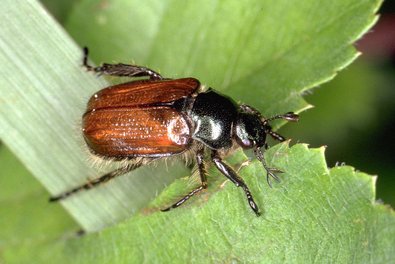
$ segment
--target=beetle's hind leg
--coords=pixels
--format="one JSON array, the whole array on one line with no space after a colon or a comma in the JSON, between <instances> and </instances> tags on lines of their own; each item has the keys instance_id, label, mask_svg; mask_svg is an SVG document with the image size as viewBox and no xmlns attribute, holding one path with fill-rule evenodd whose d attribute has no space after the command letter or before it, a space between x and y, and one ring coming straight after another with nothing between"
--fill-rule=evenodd
<instances>
[{"instance_id":1,"label":"beetle's hind leg","mask_svg":"<svg viewBox=\"0 0 395 264\"><path fill-rule=\"evenodd\" d=\"M162 211L169 211L170 209L178 207L184 203L197 193L207 188L207 182L206 171L204 161L204 148L200 148L202 149L199 149L196 155L196 160L198 167L199 174L201 179L201 185L193 190L177 202L165 209L160 210Z\"/></svg>"},{"instance_id":2,"label":"beetle's hind leg","mask_svg":"<svg viewBox=\"0 0 395 264\"><path fill-rule=\"evenodd\" d=\"M89 51L87 47L84 47L83 51L84 51L83 65L88 71L92 71L101 74L116 76L123 77L148 77L152 80L160 80L164 78L158 73L148 68L140 66L118 63L120 64L111 64L105 63L98 67L94 67L88 64L88 57Z\"/></svg>"},{"instance_id":3,"label":"beetle's hind leg","mask_svg":"<svg viewBox=\"0 0 395 264\"><path fill-rule=\"evenodd\" d=\"M80 186L63 193L59 195L50 197L49 201L52 202L62 200L80 191L84 190L88 190L95 187L100 184L103 183L107 182L115 177L123 175L127 173L140 167L143 163L142 161L136 163L127 165L110 172L105 174L100 177L96 179L91 180L84 184Z\"/></svg>"}]
</instances>

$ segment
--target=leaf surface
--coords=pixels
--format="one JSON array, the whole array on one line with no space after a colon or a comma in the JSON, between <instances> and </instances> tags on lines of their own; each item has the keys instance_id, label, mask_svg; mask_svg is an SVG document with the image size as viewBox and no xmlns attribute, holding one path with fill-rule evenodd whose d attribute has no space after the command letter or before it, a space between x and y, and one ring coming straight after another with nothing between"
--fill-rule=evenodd
<instances>
[{"instance_id":1,"label":"leaf surface","mask_svg":"<svg viewBox=\"0 0 395 264\"><path fill-rule=\"evenodd\" d=\"M203 259L213 262L245 261L258 262L322 262L330 257L338 262L366 262L386 263L393 259L394 215L387 207L374 204L374 180L368 175L356 172L350 167L338 167L328 170L324 160L323 149L309 149L303 144L288 148L287 144L279 144L266 153L269 163L287 172L281 176L283 182L268 188L262 166L255 161L240 172L249 185L263 213L263 217L256 218L246 203L243 193L221 177L215 170L210 170L211 188L183 207L166 214L157 212L157 208L181 196L196 183L193 178L177 180L153 202L149 208L130 218L131 214L146 206L161 189L178 177L189 175L180 164L169 164L171 171L165 172L166 164L140 170L90 191L80 193L63 202L64 207L84 230L95 231L128 218L124 223L81 238L60 237L55 243L52 236L64 228L72 231L73 224L62 226L62 216L50 215L60 222L57 229L31 244L6 247L4 259L25 263L35 254L39 263L49 259L57 263L86 262L110 263L156 261L198 262ZM99 2L90 0L77 3L66 24L67 30L78 43L90 46L93 60L97 62L127 62L134 59L136 63L160 70L165 77L195 76L205 83L261 110L264 115L293 111L299 112L309 107L300 95L306 90L332 78L336 72L347 66L358 54L351 44L376 22L375 12L381 2L376 0L318 1L311 0L293 4L288 1L203 1L199 2L169 1L127 1ZM5 0L2 7L6 23L0 29L0 69L3 77L0 81L0 137L39 181L53 194L58 194L104 172L103 168L92 168L84 149L84 143L78 130L78 124L89 96L107 85L105 81L81 70L81 51L64 31L32 0L23 3ZM228 161L235 167L247 158L239 151ZM7 218L6 233L10 234L12 218Z\"/></svg>"}]
</instances>

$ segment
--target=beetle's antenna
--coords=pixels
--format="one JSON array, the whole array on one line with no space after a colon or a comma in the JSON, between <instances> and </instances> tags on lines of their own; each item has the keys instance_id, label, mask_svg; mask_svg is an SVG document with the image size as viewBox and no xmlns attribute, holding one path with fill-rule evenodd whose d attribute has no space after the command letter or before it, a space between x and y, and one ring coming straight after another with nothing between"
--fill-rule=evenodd
<instances>
[{"instance_id":1,"label":"beetle's antenna","mask_svg":"<svg viewBox=\"0 0 395 264\"><path fill-rule=\"evenodd\" d=\"M267 130L266 133L270 135L270 136L276 140L280 141L281 142L285 141L286 139L282 136L279 134L275 132L270 129L271 130Z\"/></svg>"},{"instance_id":2,"label":"beetle's antenna","mask_svg":"<svg viewBox=\"0 0 395 264\"><path fill-rule=\"evenodd\" d=\"M268 124L268 122L269 122L276 119L283 119L287 121L297 122L299 119L299 115L298 115L293 112L289 112L281 115L277 115L267 119L264 119L263 117L262 121L264 125Z\"/></svg>"},{"instance_id":3,"label":"beetle's antenna","mask_svg":"<svg viewBox=\"0 0 395 264\"><path fill-rule=\"evenodd\" d=\"M284 172L278 169L268 167L264 158L264 155L261 148L259 147L257 147L254 151L255 154L258 160L261 162L267 173L267 182L270 188L272 188L272 183L271 185L270 177L274 178L277 182L280 182L280 178L275 174L273 173L282 173Z\"/></svg>"}]
</instances>

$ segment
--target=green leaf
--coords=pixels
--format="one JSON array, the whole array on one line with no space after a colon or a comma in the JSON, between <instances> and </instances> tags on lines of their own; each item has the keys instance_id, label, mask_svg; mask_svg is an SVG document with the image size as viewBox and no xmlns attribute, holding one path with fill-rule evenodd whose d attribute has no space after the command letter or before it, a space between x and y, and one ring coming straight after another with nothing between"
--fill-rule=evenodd
<instances>
[{"instance_id":1,"label":"green leaf","mask_svg":"<svg viewBox=\"0 0 395 264\"><path fill-rule=\"evenodd\" d=\"M105 6L92 0L85 0L77 7L66 25L71 35L82 45L89 45L92 49L92 55L95 61L131 61L161 70L163 75L171 77L194 76L216 89L226 91L237 99L255 106L269 116L283 111L307 109L309 105L299 96L302 92L334 77L337 71L347 66L358 54L350 44L367 31L377 18L373 14L381 1L364 0L334 1L326 3L313 0L300 2L278 1L147 1L142 5L137 1L114 1Z\"/></svg>"},{"instance_id":2,"label":"green leaf","mask_svg":"<svg viewBox=\"0 0 395 264\"><path fill-rule=\"evenodd\" d=\"M1 188L0 197L0 263L17 263L16 259L23 257L30 256L35 251L31 249L43 244L48 249L47 243L55 242L61 237L71 237L79 228L64 209L59 205L50 205L47 201L48 193L32 176L12 154L4 145L0 145L0 184ZM51 252L46 250L35 259L41 259L43 263L50 260Z\"/></svg>"},{"instance_id":3,"label":"green leaf","mask_svg":"<svg viewBox=\"0 0 395 264\"><path fill-rule=\"evenodd\" d=\"M82 52L59 25L55 23L36 1L17 2L6 0L1 9L7 14L4 18L7 22L0 29L0 48L1 76L5 77L0 79L0 138L18 157L33 175L54 195L86 182L88 178L93 178L113 168L101 167L94 167L78 127L87 101L94 92L108 84L104 81L84 71L81 66L82 60ZM171 172L166 172L165 165L140 170L131 177L117 178L113 183L67 200L62 204L85 230L97 230L121 220L145 205L155 197L157 193L176 178L187 173L181 164L175 163Z\"/></svg>"},{"instance_id":4,"label":"green leaf","mask_svg":"<svg viewBox=\"0 0 395 264\"><path fill-rule=\"evenodd\" d=\"M157 263L206 262L219 263L232 261L262 263L303 263L310 262L325 263L329 258L337 263L390 263L395 257L392 248L395 241L395 213L389 208L375 203L374 194L375 177L355 171L352 167L345 166L328 169L325 162L324 148L308 149L306 145L299 144L289 148L287 142L271 148L268 152L270 166L286 169L286 173L282 174L282 183L274 183L272 190L265 182L265 172L260 163L255 161L241 169L240 173L250 187L252 192L263 212L262 217L256 217L249 208L242 190L236 187L229 181L225 181L218 172L210 171L212 178L221 179L216 186L203 193L181 208L167 213L157 212L143 213L133 217L125 222L97 233L71 239L62 238L55 243L51 241L44 245L33 246L35 257L42 259L52 251L51 261L57 263ZM8 251L18 262L25 263L31 255L20 254L16 257ZM179 183L175 182L164 193L170 193L179 188ZM29 251L27 245L10 250L18 252ZM240 151L235 155L238 161L245 160L245 156Z\"/></svg>"},{"instance_id":5,"label":"green leaf","mask_svg":"<svg viewBox=\"0 0 395 264\"><path fill-rule=\"evenodd\" d=\"M246 261L267 262L322 262L330 258L345 262L368 260L383 263L393 258L390 250L394 235L394 216L392 211L374 204L374 181L368 176L346 167L327 170L321 149L310 150L304 145L297 145L290 149L284 143L271 149L267 155L270 164L286 171L281 184L270 190L265 182L262 166L256 162L241 170L263 212L263 217L256 218L246 203L243 193L211 170L211 189L192 200L182 208L166 214L155 211L159 206L183 195L193 184L183 179L174 183L151 204L151 209L130 218L130 214L145 206L162 187L178 176L190 174L173 166L167 174L162 167L142 169L98 188L71 197L62 203L80 226L90 232L129 218L126 222L80 239L61 238L55 243L46 237L44 242L9 249L6 257L17 262L28 262L33 255L43 262L49 255L52 262L60 263L81 262L127 262L136 261L185 262L207 260L213 262ZM295 3L287 1L198 1L124 1L110 2L82 1L76 5L66 27L77 42L90 46L94 61L127 61L135 58L136 63L159 69L167 77L195 76L211 86L260 109L266 115L291 111L299 112L309 107L300 95L308 89L332 78L336 72L349 64L358 54L351 44L378 19L374 14L381 1L357 0L322 2L312 0ZM0 50L1 74L6 77L0 79L0 137L42 184L54 195L85 182L88 177L97 177L104 169L93 169L84 152L84 143L79 132L75 131L89 96L108 83L83 71L80 66L82 54L66 33L32 0L23 3L5 0L2 6L7 23L0 27ZM238 163L246 158L240 152L233 157Z\"/></svg>"},{"instance_id":6,"label":"green leaf","mask_svg":"<svg viewBox=\"0 0 395 264\"><path fill-rule=\"evenodd\" d=\"M86 237L82 241L86 247L80 251L82 260L88 257L95 248L95 243L100 243L102 248L108 248L111 244L122 245L135 245L131 248L119 248L117 252L112 254L101 253L101 257L117 260L116 253L125 261L170 262L175 260L195 262L206 261L216 263L233 261L244 262L271 263L287 262L298 263L314 262L321 263L333 258L338 263L362 263L370 260L376 263L386 263L393 254L390 250L394 241L395 227L394 212L383 206L374 204L374 186L375 178L365 174L356 172L349 166L327 169L322 148L309 150L305 145L296 145L289 149L286 143L272 148L269 152L271 166L288 169L282 176L283 181L270 190L264 179L265 172L259 162L255 162L242 169L240 173L249 185L264 213L261 217L256 217L251 211L241 190L228 181L204 198L196 198L202 201L167 214L159 213L137 216L118 226L104 231L99 234ZM385 229L388 235L387 241L382 237L376 237ZM75 248L78 243L74 241L70 247ZM221 177L217 172L213 177Z\"/></svg>"}]
</instances>

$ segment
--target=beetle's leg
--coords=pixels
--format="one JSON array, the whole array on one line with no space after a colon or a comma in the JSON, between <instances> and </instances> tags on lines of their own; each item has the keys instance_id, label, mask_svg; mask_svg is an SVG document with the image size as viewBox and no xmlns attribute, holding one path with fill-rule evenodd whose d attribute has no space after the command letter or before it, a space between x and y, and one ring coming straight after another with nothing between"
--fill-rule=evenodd
<instances>
[{"instance_id":1,"label":"beetle's leg","mask_svg":"<svg viewBox=\"0 0 395 264\"><path fill-rule=\"evenodd\" d=\"M250 106L245 104L242 104L239 106L244 112L252 114L257 114L255 115L261 116L261 113L259 111L254 108Z\"/></svg>"},{"instance_id":2,"label":"beetle's leg","mask_svg":"<svg viewBox=\"0 0 395 264\"><path fill-rule=\"evenodd\" d=\"M212 160L214 163L217 169L230 180L238 187L242 187L247 197L248 202L250 206L257 216L261 215L260 214L259 209L253 198L251 193L249 189L241 177L237 175L237 174L230 166L223 162L217 151L213 151L212 154Z\"/></svg>"},{"instance_id":3,"label":"beetle's leg","mask_svg":"<svg viewBox=\"0 0 395 264\"><path fill-rule=\"evenodd\" d=\"M94 67L88 64L88 54L89 52L87 47L84 47L83 51L84 51L83 65L88 71L92 71L97 73L102 74L124 77L148 77L152 80L160 80L164 78L158 73L148 68L140 66L118 63L120 64L109 64L105 63L98 67Z\"/></svg>"},{"instance_id":4,"label":"beetle's leg","mask_svg":"<svg viewBox=\"0 0 395 264\"><path fill-rule=\"evenodd\" d=\"M272 187L270 179L270 176L279 182L280 180L278 176L274 173L282 173L284 172L276 168L272 168L268 167L264 158L263 152L262 152L261 148L256 148L254 151L257 158L261 162L267 173L267 182L270 188L271 187Z\"/></svg>"},{"instance_id":5,"label":"beetle's leg","mask_svg":"<svg viewBox=\"0 0 395 264\"><path fill-rule=\"evenodd\" d=\"M165 209L160 210L163 211L168 211L173 208L175 208L181 205L197 193L207 188L207 182L206 171L204 163L204 148L202 148L197 152L196 156L196 160L198 167L199 174L201 179L201 185L189 193L177 202L175 203L171 206Z\"/></svg>"},{"instance_id":6,"label":"beetle's leg","mask_svg":"<svg viewBox=\"0 0 395 264\"><path fill-rule=\"evenodd\" d=\"M127 173L135 169L136 169L142 165L142 162L138 162L134 164L130 164L105 174L98 178L91 180L84 184L80 186L63 193L57 196L54 196L50 197L49 201L52 202L62 200L73 194L78 192L82 190L88 190L102 183L104 183L116 177Z\"/></svg>"}]
</instances>

